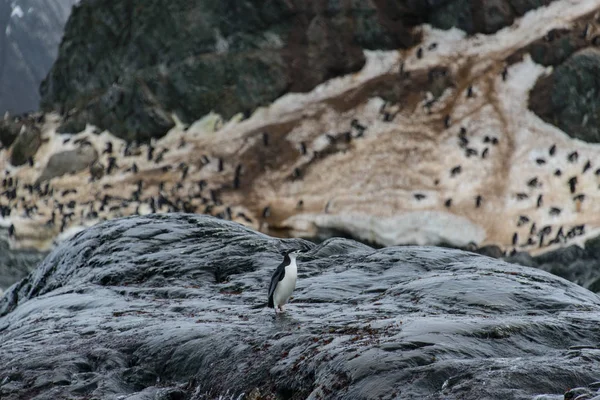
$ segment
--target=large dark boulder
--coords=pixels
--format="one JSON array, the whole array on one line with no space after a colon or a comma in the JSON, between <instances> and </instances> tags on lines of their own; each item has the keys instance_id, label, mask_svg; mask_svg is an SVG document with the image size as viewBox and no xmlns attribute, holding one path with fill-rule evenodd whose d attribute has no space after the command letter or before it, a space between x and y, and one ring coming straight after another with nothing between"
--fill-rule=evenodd
<instances>
[{"instance_id":1,"label":"large dark boulder","mask_svg":"<svg viewBox=\"0 0 600 400\"><path fill-rule=\"evenodd\" d=\"M555 68L549 76L540 79L530 93L529 108L547 122L555 125L572 137L591 143L600 143L600 79L600 49L589 47L574 53L564 62Z\"/></svg>"},{"instance_id":2,"label":"large dark boulder","mask_svg":"<svg viewBox=\"0 0 600 400\"><path fill-rule=\"evenodd\" d=\"M170 214L114 220L94 226L57 247L31 275L8 290L0 302L0 392L2 399L115 398L122 396L139 399L206 398L283 398L363 399L394 398L530 399L544 393L555 399L570 388L579 388L570 393L596 390L591 384L600 378L600 353L597 349L600 298L588 290L540 270L521 267L471 253L439 248L399 247L376 250L350 240L333 239L318 245L300 240L281 240L262 235L230 222L188 214ZM266 293L271 273L281 260L281 250L304 247L307 251L299 260L299 282L286 314L277 317L266 306Z\"/></svg>"}]
</instances>

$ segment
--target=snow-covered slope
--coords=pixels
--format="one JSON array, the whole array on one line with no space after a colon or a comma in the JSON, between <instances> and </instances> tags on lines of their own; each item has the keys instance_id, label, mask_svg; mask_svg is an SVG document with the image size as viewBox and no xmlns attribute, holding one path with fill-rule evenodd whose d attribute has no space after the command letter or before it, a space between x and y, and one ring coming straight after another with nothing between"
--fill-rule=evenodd
<instances>
[{"instance_id":1,"label":"snow-covered slope","mask_svg":"<svg viewBox=\"0 0 600 400\"><path fill-rule=\"evenodd\" d=\"M58 46L62 37L64 27L72 6L80 0L0 0L0 113L7 111L18 113L37 110L39 103L39 85L50 69L57 55Z\"/></svg>"}]
</instances>

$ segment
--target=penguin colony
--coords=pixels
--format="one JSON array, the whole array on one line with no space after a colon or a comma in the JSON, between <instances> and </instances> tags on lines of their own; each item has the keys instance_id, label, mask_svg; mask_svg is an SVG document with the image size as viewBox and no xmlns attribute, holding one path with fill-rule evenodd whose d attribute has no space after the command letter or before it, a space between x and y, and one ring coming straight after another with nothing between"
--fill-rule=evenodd
<instances>
[{"instance_id":1,"label":"penguin colony","mask_svg":"<svg viewBox=\"0 0 600 400\"><path fill-rule=\"evenodd\" d=\"M411 93L400 100L383 100L377 92L352 109L331 111L324 104L316 116L303 114L287 125L274 122L254 125L241 134L233 129L236 139L195 137L184 129L174 129L166 138L147 144L127 144L115 138L81 134L65 139L65 144L88 141L98 150L99 158L88 170L36 184L35 179L46 163L33 157L22 170L5 168L0 197L0 214L16 221L9 231L15 239L26 234L20 226L42 226L54 235L78 225L86 226L105 219L128 215L178 211L202 213L240 222L257 229L267 229L294 215L340 215L371 200L350 189L352 181L371 182L383 192L390 190L389 198L382 194L376 210L394 215L412 211L437 210L466 217L476 222L497 211L498 204L509 202L518 211L514 220L503 220L501 229L489 235L491 242L510 250L531 250L566 244L591 231L575 214L582 213L598 194L600 166L594 164L596 159L559 141L536 148L530 164L523 165L518 182L492 191L485 184L475 185L476 191L463 190L464 185L472 183L474 171L501 170L498 160L510 159L511 134L499 127L497 132L475 125L467 114L448 106L449 95L467 107L478 107L492 84L475 76L452 85L441 94L421 93L416 101L411 101ZM443 45L431 43L406 52L406 56L386 78L408 82L424 76L426 86L450 77L452 72L441 69L421 71L415 61L426 62L429 53L439 52ZM364 180L365 171L360 169L360 160L335 170L337 163L364 153L371 158L378 155L373 149L378 143L387 148L400 146L399 155L409 154L405 160L385 158L382 163L393 170L372 170L375 175ZM450 143L435 162L436 168L424 166L418 157L412 158L411 140L418 144L430 141L435 149L443 142ZM500 62L488 61L483 53L482 58L494 72L496 86L510 85L513 70ZM339 179L345 172L350 177L336 187L328 182L324 188L315 186L315 182L327 172ZM404 127L416 120L428 129L412 138ZM416 169L421 180L401 182L407 169ZM555 200L557 193L568 197L569 203ZM377 195L373 188L364 186L363 192ZM23 173L28 168L36 171L35 175ZM385 203L391 196L396 203ZM396 181L388 182L391 175Z\"/></svg>"}]
</instances>

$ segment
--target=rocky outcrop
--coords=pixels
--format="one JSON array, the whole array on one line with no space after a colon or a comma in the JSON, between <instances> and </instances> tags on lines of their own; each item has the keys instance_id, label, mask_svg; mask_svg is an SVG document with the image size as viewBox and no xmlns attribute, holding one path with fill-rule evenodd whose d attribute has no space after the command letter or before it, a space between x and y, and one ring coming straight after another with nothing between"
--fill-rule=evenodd
<instances>
[{"instance_id":1,"label":"rocky outcrop","mask_svg":"<svg viewBox=\"0 0 600 400\"><path fill-rule=\"evenodd\" d=\"M328 79L357 71L364 65L363 50L407 48L417 44L418 31L410 29L419 23L428 22L445 29L456 26L470 33L491 33L514 22L515 17L551 1L479 1L476 6L462 0L424 3L408 1L387 2L362 0L353 2L291 1L266 6L263 1L229 2L200 1L193 4L141 0L125 3L98 0L85 2L76 7L67 26L57 62L41 87L43 109L68 113L60 132L77 133L89 122L129 141L163 136L176 122L172 114L187 125L213 110L228 119L239 112L249 116L257 107L266 105L287 92L306 92Z\"/></svg>"},{"instance_id":2,"label":"rocky outcrop","mask_svg":"<svg viewBox=\"0 0 600 400\"><path fill-rule=\"evenodd\" d=\"M574 53L554 69L552 74L540 80L532 91L529 107L545 120L555 125L573 137L591 143L600 143L600 115L598 111L600 104L600 83L597 78L600 73L600 48L586 48Z\"/></svg>"},{"instance_id":3,"label":"rocky outcrop","mask_svg":"<svg viewBox=\"0 0 600 400\"><path fill-rule=\"evenodd\" d=\"M190 6L186 3L149 2L145 0L126 3L102 1L84 2L76 8L67 26L59 57L41 88L44 109L74 110L60 131L78 132L88 122L104 128L123 138L141 140L163 135L174 123L171 112L188 124L213 110L228 118L239 112L249 113L259 106L267 104L288 91L305 91L330 78L359 70L364 64L363 48L395 48L413 44L412 34L399 21L395 22L364 0L350 7L344 5L316 6L298 1L265 6L261 0L242 3L202 1Z\"/></svg>"},{"instance_id":4,"label":"rocky outcrop","mask_svg":"<svg viewBox=\"0 0 600 400\"><path fill-rule=\"evenodd\" d=\"M52 155L40 176L36 181L36 185L56 177L62 176L66 174L74 174L78 172L89 168L98 158L98 153L92 145L84 142L77 149L60 152Z\"/></svg>"},{"instance_id":5,"label":"rocky outcrop","mask_svg":"<svg viewBox=\"0 0 600 400\"><path fill-rule=\"evenodd\" d=\"M7 110L14 114L37 110L39 106L39 85L49 71L56 58L59 44L61 40L64 26L70 13L71 8L78 0L0 0L0 116Z\"/></svg>"},{"instance_id":6,"label":"rocky outcrop","mask_svg":"<svg viewBox=\"0 0 600 400\"><path fill-rule=\"evenodd\" d=\"M40 398L106 398L126 395L132 398L239 398L306 398L351 399L394 398L500 398L521 399L543 394L554 399L572 387L594 392L592 384L600 378L600 357L596 346L600 309L600 298L583 288L539 270L512 265L470 253L436 248L407 247L376 250L349 240L337 239L318 245L299 240L279 240L253 232L234 223L188 214L171 214L113 220L84 231L52 252L34 273L7 291L0 303L0 393L3 399ZM272 272L281 259L280 251L293 248L308 250L299 260L299 282L286 314L276 317L272 309L266 309L266 290Z\"/></svg>"}]
</instances>

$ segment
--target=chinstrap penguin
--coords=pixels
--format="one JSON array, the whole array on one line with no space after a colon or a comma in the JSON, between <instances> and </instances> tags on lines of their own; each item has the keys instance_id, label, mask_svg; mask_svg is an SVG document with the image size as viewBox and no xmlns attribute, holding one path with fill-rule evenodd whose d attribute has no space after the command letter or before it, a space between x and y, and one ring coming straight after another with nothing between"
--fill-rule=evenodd
<instances>
[{"instance_id":1,"label":"chinstrap penguin","mask_svg":"<svg viewBox=\"0 0 600 400\"><path fill-rule=\"evenodd\" d=\"M268 299L268 307L275 308L276 314L280 311L284 311L284 306L288 301L296 285L297 275L297 270L296 257L302 252L299 250L293 250L285 253L283 262L279 265L272 276L269 288Z\"/></svg>"}]
</instances>

